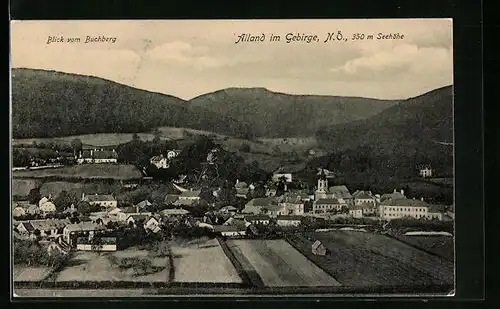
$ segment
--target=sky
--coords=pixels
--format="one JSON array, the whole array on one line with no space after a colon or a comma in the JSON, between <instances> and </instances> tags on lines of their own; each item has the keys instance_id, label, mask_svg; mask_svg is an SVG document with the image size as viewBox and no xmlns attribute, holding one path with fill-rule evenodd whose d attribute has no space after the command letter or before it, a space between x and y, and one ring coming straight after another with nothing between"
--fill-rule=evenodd
<instances>
[{"instance_id":1,"label":"sky","mask_svg":"<svg viewBox=\"0 0 500 309\"><path fill-rule=\"evenodd\" d=\"M273 91L295 94L309 94L370 97L384 99L406 99L453 83L452 19L409 19L375 20L356 20L171 20L71 21L13 21L11 25L11 67L42 69L95 76L142 89L172 95L187 100L202 94L230 87L263 87ZM307 43L303 41L286 43L287 33L294 35L317 35L318 40ZM236 42L242 33L266 38L263 42ZM115 42L99 42L85 43L87 36L115 38ZM403 35L402 40L377 39L379 33L385 34L398 33ZM339 31L347 41L325 41L329 33ZM47 44L49 36L62 38L66 41ZM269 38L272 34L280 36L280 41L271 42ZM365 35L365 40L351 40L356 34ZM80 43L69 43L68 38L80 38ZM366 38L371 34L375 37L371 40Z\"/></svg>"}]
</instances>

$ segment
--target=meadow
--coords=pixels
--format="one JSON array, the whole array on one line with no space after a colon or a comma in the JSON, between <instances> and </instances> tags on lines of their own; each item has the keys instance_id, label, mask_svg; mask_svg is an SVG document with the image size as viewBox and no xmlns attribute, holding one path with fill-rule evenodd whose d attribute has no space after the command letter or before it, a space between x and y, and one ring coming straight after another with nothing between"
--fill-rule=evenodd
<instances>
[{"instance_id":1,"label":"meadow","mask_svg":"<svg viewBox=\"0 0 500 309\"><path fill-rule=\"evenodd\" d=\"M329 232L316 232L313 236L308 238L303 235L296 235L289 240L297 249L344 285L355 286L417 286L454 284L454 265L443 259L429 254L392 238L379 234L355 231L331 231ZM327 254L323 256L312 255L311 246L314 240L320 240L327 249Z\"/></svg>"},{"instance_id":2,"label":"meadow","mask_svg":"<svg viewBox=\"0 0 500 309\"><path fill-rule=\"evenodd\" d=\"M227 240L228 245L247 272L253 269L260 277L265 286L270 287L279 287L300 286L307 287L330 286L338 286L341 284L325 272L320 269L304 256L291 246L284 240Z\"/></svg>"}]
</instances>

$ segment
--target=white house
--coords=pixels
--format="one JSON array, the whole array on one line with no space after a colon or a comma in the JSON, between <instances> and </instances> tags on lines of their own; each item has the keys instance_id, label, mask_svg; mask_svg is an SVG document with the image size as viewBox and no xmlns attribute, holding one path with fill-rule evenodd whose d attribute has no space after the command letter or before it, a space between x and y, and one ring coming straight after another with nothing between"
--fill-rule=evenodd
<instances>
[{"instance_id":1,"label":"white house","mask_svg":"<svg viewBox=\"0 0 500 309\"><path fill-rule=\"evenodd\" d=\"M320 199L313 202L313 213L317 214L320 213L327 213L331 211L331 210L340 211L343 207L347 207L347 203L340 203L342 202L335 198L323 198L325 199Z\"/></svg>"},{"instance_id":2,"label":"white house","mask_svg":"<svg viewBox=\"0 0 500 309\"><path fill-rule=\"evenodd\" d=\"M299 226L301 223L301 216L289 215L279 215L281 216L277 216L277 221L276 221L278 226Z\"/></svg>"},{"instance_id":3,"label":"white house","mask_svg":"<svg viewBox=\"0 0 500 309\"><path fill-rule=\"evenodd\" d=\"M56 212L56 206L52 202L48 201L39 206L39 210L44 214L52 213Z\"/></svg>"},{"instance_id":4,"label":"white house","mask_svg":"<svg viewBox=\"0 0 500 309\"><path fill-rule=\"evenodd\" d=\"M168 150L166 154L167 155L167 159L170 160L178 156L181 152L181 150L175 149L171 150Z\"/></svg>"},{"instance_id":5,"label":"white house","mask_svg":"<svg viewBox=\"0 0 500 309\"><path fill-rule=\"evenodd\" d=\"M419 169L419 175L424 178L431 177L432 177L433 173L433 169L428 165L424 165L426 166L420 166Z\"/></svg>"},{"instance_id":6,"label":"white house","mask_svg":"<svg viewBox=\"0 0 500 309\"><path fill-rule=\"evenodd\" d=\"M170 167L169 160L165 157L162 155L158 156L154 156L150 159L150 163L155 166L159 169L166 169Z\"/></svg>"},{"instance_id":7,"label":"white house","mask_svg":"<svg viewBox=\"0 0 500 309\"><path fill-rule=\"evenodd\" d=\"M246 234L246 227L244 230L243 228L239 226L227 225L215 225L217 226L213 226L214 230L215 233L219 233L223 236L228 237L232 237L245 236Z\"/></svg>"},{"instance_id":8,"label":"white house","mask_svg":"<svg viewBox=\"0 0 500 309\"><path fill-rule=\"evenodd\" d=\"M349 209L349 215L353 217L354 218L362 218L363 216L363 206L359 205L355 205Z\"/></svg>"},{"instance_id":9,"label":"white house","mask_svg":"<svg viewBox=\"0 0 500 309\"><path fill-rule=\"evenodd\" d=\"M74 235L86 235L90 239L93 237L96 231L104 230L106 228L101 225L95 223L89 222L81 222L77 224L72 224L66 225L66 226L63 230L63 237L64 241L70 245L72 245L72 241L71 236Z\"/></svg>"},{"instance_id":10,"label":"white house","mask_svg":"<svg viewBox=\"0 0 500 309\"><path fill-rule=\"evenodd\" d=\"M111 195L100 195L96 194L92 195L86 195L83 192L82 197L82 201L88 202L89 204L94 205L99 205L100 207L104 207L108 209L111 209L117 207L117 200Z\"/></svg>"},{"instance_id":11,"label":"white house","mask_svg":"<svg viewBox=\"0 0 500 309\"><path fill-rule=\"evenodd\" d=\"M189 206L196 203L200 201L200 198L201 190L189 190L181 193L178 198L173 204L173 205L178 206Z\"/></svg>"},{"instance_id":12,"label":"white house","mask_svg":"<svg viewBox=\"0 0 500 309\"><path fill-rule=\"evenodd\" d=\"M270 217L266 215L253 215L249 216L245 216L245 221L246 221L253 224L257 224L268 225L270 222Z\"/></svg>"},{"instance_id":13,"label":"white house","mask_svg":"<svg viewBox=\"0 0 500 309\"><path fill-rule=\"evenodd\" d=\"M161 230L160 225L160 220L154 217L151 217L145 221L144 225L144 229L152 232L155 233L159 232Z\"/></svg>"},{"instance_id":14,"label":"white house","mask_svg":"<svg viewBox=\"0 0 500 309\"><path fill-rule=\"evenodd\" d=\"M88 237L78 237L77 242L76 249L83 251L94 251L111 252L117 250L117 241L116 237L96 237L90 241Z\"/></svg>"},{"instance_id":15,"label":"white house","mask_svg":"<svg viewBox=\"0 0 500 309\"><path fill-rule=\"evenodd\" d=\"M375 206L377 201L375 196L373 195L371 191L366 191L358 190L351 195L354 197L354 205L373 204L373 206Z\"/></svg>"}]
</instances>

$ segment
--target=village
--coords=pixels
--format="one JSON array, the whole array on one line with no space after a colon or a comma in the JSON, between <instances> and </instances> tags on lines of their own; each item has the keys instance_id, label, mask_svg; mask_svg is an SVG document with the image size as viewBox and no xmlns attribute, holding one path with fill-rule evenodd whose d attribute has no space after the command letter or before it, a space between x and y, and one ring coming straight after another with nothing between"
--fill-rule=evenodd
<instances>
[{"instance_id":1,"label":"village","mask_svg":"<svg viewBox=\"0 0 500 309\"><path fill-rule=\"evenodd\" d=\"M340 219L352 226L367 224L384 227L393 219L405 219L427 221L452 221L454 216L452 206L428 204L424 198L408 198L403 190L376 193L348 188L344 185L331 185L334 180L333 174L325 169L317 169L315 190L298 189L293 174L281 168L272 173L272 178L263 183L253 183L240 178L231 184L231 189L224 192L219 188L212 191L210 202L203 196L202 189L187 182L185 175L180 175L177 181L171 183L174 193L164 195L163 205L155 205L147 198L134 205L121 205L112 194L87 194L83 192L77 207L74 203L60 212L53 195L41 196L37 204L32 204L28 201L14 201L12 210L14 238L36 240L45 244L48 251L54 250L65 255L71 250L108 251L119 250L121 242L126 242L126 234L117 234L117 229L142 229L145 234L158 235L171 239L181 229L196 229L197 233L228 238L258 238L273 232L277 238L288 230L301 229L315 229L311 222L326 222ZM76 164L116 164L118 156L115 150L93 149L79 152L75 157ZM182 150L171 149L150 158L150 164L159 169L168 169L172 161ZM228 200L238 199L243 208L232 205L216 206L214 202L221 194L233 194ZM211 164L217 155L217 148L209 151L204 163ZM433 171L428 167L422 167L420 176L429 177ZM200 204L205 212L193 211Z\"/></svg>"}]
</instances>

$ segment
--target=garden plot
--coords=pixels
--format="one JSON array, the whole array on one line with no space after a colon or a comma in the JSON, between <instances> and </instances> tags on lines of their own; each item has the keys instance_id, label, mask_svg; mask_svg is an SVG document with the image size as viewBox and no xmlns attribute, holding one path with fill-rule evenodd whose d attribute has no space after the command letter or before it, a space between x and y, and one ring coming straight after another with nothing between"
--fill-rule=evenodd
<instances>
[{"instance_id":1,"label":"garden plot","mask_svg":"<svg viewBox=\"0 0 500 309\"><path fill-rule=\"evenodd\" d=\"M16 281L37 282L43 280L50 275L53 269L49 267L30 267L18 265L15 265L13 272L13 280Z\"/></svg>"},{"instance_id":2,"label":"garden plot","mask_svg":"<svg viewBox=\"0 0 500 309\"><path fill-rule=\"evenodd\" d=\"M175 278L174 282L233 283L241 283L242 281L233 265L223 251L216 239L201 239L194 242L173 244L171 248L174 260Z\"/></svg>"},{"instance_id":3,"label":"garden plot","mask_svg":"<svg viewBox=\"0 0 500 309\"><path fill-rule=\"evenodd\" d=\"M74 257L69 261L69 265L62 270L56 277L56 282L73 281L126 281L149 282L168 282L169 274L169 264L167 256L161 257L152 256L149 251L130 248L126 250L109 253L83 252L82 251L76 252Z\"/></svg>"}]
</instances>

